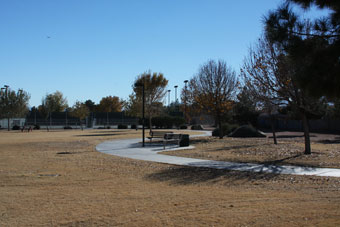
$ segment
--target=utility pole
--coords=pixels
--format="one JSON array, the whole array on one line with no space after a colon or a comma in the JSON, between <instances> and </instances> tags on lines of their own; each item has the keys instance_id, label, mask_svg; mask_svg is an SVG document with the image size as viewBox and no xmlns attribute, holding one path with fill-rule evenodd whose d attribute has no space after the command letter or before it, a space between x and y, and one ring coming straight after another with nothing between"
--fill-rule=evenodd
<instances>
[{"instance_id":1,"label":"utility pole","mask_svg":"<svg viewBox=\"0 0 340 227\"><path fill-rule=\"evenodd\" d=\"M184 115L185 123L187 123L187 117L186 119L187 112L186 107L187 103L186 105L187 99L187 86L188 80L186 80L184 81L185 85L185 89L184 102Z\"/></svg>"},{"instance_id":2,"label":"utility pole","mask_svg":"<svg viewBox=\"0 0 340 227\"><path fill-rule=\"evenodd\" d=\"M168 107L170 107L170 94L171 90L168 90Z\"/></svg>"},{"instance_id":3,"label":"utility pole","mask_svg":"<svg viewBox=\"0 0 340 227\"><path fill-rule=\"evenodd\" d=\"M176 85L174 86L175 90L175 101L176 105L178 100L177 99L177 90L178 86Z\"/></svg>"}]
</instances>

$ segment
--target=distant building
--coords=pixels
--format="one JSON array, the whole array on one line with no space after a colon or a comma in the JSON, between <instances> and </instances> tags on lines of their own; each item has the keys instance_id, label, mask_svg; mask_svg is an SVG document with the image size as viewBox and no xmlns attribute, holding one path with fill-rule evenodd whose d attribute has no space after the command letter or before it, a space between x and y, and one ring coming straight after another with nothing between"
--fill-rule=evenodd
<instances>
[{"instance_id":1,"label":"distant building","mask_svg":"<svg viewBox=\"0 0 340 227\"><path fill-rule=\"evenodd\" d=\"M9 122L10 122L10 128L12 128L14 126L19 126L21 127L25 125L26 119L24 118L11 118ZM0 128L8 128L8 119L0 119Z\"/></svg>"}]
</instances>

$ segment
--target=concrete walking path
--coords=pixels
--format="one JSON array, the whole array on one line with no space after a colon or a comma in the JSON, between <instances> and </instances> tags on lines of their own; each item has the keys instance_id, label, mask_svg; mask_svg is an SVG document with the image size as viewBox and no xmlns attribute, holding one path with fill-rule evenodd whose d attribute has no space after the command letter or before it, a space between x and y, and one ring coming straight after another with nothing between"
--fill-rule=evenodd
<instances>
[{"instance_id":1,"label":"concrete walking path","mask_svg":"<svg viewBox=\"0 0 340 227\"><path fill-rule=\"evenodd\" d=\"M103 153L128 158L161 163L195 167L202 167L218 169L242 171L246 171L264 173L284 174L301 175L323 176L328 177L340 177L340 169L304 167L294 166L286 166L270 165L247 163L240 163L217 161L189 158L165 155L157 153L164 151L162 145L157 145L157 146L146 143L144 149L140 143L141 139L127 139L125 140L113 140L104 142L96 146L96 150ZM174 145L168 145L166 150L174 150L193 149L193 146L179 148ZM197 136L206 136L211 135L211 132L204 132L204 134ZM191 137L195 137L192 134Z\"/></svg>"}]
</instances>

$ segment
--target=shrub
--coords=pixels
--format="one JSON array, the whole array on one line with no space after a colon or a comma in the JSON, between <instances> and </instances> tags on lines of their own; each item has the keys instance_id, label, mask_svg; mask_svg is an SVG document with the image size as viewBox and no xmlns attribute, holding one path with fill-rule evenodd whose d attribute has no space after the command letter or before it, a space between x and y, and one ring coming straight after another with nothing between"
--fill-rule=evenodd
<instances>
[{"instance_id":1,"label":"shrub","mask_svg":"<svg viewBox=\"0 0 340 227\"><path fill-rule=\"evenodd\" d=\"M66 130L69 130L73 128L70 126L64 126L65 131Z\"/></svg>"},{"instance_id":2,"label":"shrub","mask_svg":"<svg viewBox=\"0 0 340 227\"><path fill-rule=\"evenodd\" d=\"M12 128L12 130L20 130L20 126L16 125L15 124Z\"/></svg>"},{"instance_id":3,"label":"shrub","mask_svg":"<svg viewBox=\"0 0 340 227\"><path fill-rule=\"evenodd\" d=\"M185 119L182 117L172 117L171 120L173 124L173 126L174 124L176 128L180 128L181 125L185 124Z\"/></svg>"},{"instance_id":4,"label":"shrub","mask_svg":"<svg viewBox=\"0 0 340 227\"><path fill-rule=\"evenodd\" d=\"M239 127L238 125L234 124L225 123L223 124L222 125L222 131L223 136L225 136L229 134ZM219 128L217 128L213 130L212 135L212 136L219 137Z\"/></svg>"},{"instance_id":5,"label":"shrub","mask_svg":"<svg viewBox=\"0 0 340 227\"><path fill-rule=\"evenodd\" d=\"M111 127L109 126L107 126L106 129L111 129Z\"/></svg>"},{"instance_id":6,"label":"shrub","mask_svg":"<svg viewBox=\"0 0 340 227\"><path fill-rule=\"evenodd\" d=\"M257 130L253 127L249 125L244 125L238 128L227 136L234 137L265 137L267 136L263 133Z\"/></svg>"},{"instance_id":7,"label":"shrub","mask_svg":"<svg viewBox=\"0 0 340 227\"><path fill-rule=\"evenodd\" d=\"M137 129L137 125L131 125L131 129Z\"/></svg>"},{"instance_id":8,"label":"shrub","mask_svg":"<svg viewBox=\"0 0 340 227\"><path fill-rule=\"evenodd\" d=\"M189 128L185 125L182 125L181 124L180 129L186 129Z\"/></svg>"},{"instance_id":9,"label":"shrub","mask_svg":"<svg viewBox=\"0 0 340 227\"><path fill-rule=\"evenodd\" d=\"M164 117L164 123L166 128L168 129L172 129L174 124L173 118L171 117Z\"/></svg>"},{"instance_id":10,"label":"shrub","mask_svg":"<svg viewBox=\"0 0 340 227\"><path fill-rule=\"evenodd\" d=\"M128 129L128 126L126 125L120 124L119 126L118 124L118 129Z\"/></svg>"},{"instance_id":11,"label":"shrub","mask_svg":"<svg viewBox=\"0 0 340 227\"><path fill-rule=\"evenodd\" d=\"M36 130L40 130L40 125L36 124L37 125L34 125L33 129Z\"/></svg>"},{"instance_id":12,"label":"shrub","mask_svg":"<svg viewBox=\"0 0 340 227\"><path fill-rule=\"evenodd\" d=\"M202 125L192 125L191 130L203 130L203 129Z\"/></svg>"},{"instance_id":13,"label":"shrub","mask_svg":"<svg viewBox=\"0 0 340 227\"><path fill-rule=\"evenodd\" d=\"M153 117L152 120L152 125L156 127L157 128L168 128L168 129L173 127L174 121L172 117L164 116L161 116L157 117Z\"/></svg>"}]
</instances>

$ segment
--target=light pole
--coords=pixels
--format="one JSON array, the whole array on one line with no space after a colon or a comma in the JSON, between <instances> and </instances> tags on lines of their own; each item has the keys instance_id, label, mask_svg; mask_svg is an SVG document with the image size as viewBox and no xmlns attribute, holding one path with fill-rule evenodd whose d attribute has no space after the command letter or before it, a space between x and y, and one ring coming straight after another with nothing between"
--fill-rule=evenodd
<instances>
[{"instance_id":1,"label":"light pole","mask_svg":"<svg viewBox=\"0 0 340 227\"><path fill-rule=\"evenodd\" d=\"M145 147L145 90L144 81L142 82L135 83L135 86L138 87L142 87L142 147Z\"/></svg>"},{"instance_id":2,"label":"light pole","mask_svg":"<svg viewBox=\"0 0 340 227\"><path fill-rule=\"evenodd\" d=\"M143 136L142 141L142 147L146 146L145 145L145 85L143 81L142 88L142 138Z\"/></svg>"},{"instance_id":3,"label":"light pole","mask_svg":"<svg viewBox=\"0 0 340 227\"><path fill-rule=\"evenodd\" d=\"M186 109L187 95L187 86L188 80L186 80L184 81L185 85L185 89L184 100L184 117L186 124L187 122L186 113Z\"/></svg>"},{"instance_id":4,"label":"light pole","mask_svg":"<svg viewBox=\"0 0 340 227\"><path fill-rule=\"evenodd\" d=\"M66 126L68 126L68 122L67 113L67 107L65 110L65 117L66 123L65 121Z\"/></svg>"},{"instance_id":5,"label":"light pole","mask_svg":"<svg viewBox=\"0 0 340 227\"><path fill-rule=\"evenodd\" d=\"M10 130L10 123L9 112L8 107L9 103L7 102L9 102L8 97L9 87L8 85L4 85L4 88L1 88L2 91L4 89L5 90L4 97L5 106L7 113L5 114L7 114L8 130L9 132Z\"/></svg>"},{"instance_id":6,"label":"light pole","mask_svg":"<svg viewBox=\"0 0 340 227\"><path fill-rule=\"evenodd\" d=\"M178 86L176 85L174 86L175 90L175 102L177 105L177 90Z\"/></svg>"},{"instance_id":7,"label":"light pole","mask_svg":"<svg viewBox=\"0 0 340 227\"><path fill-rule=\"evenodd\" d=\"M170 107L170 94L171 90L168 90L168 107Z\"/></svg>"}]
</instances>

